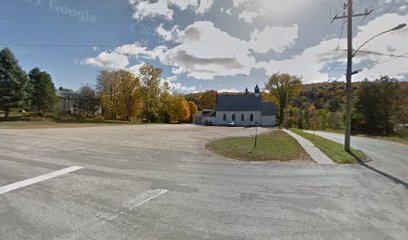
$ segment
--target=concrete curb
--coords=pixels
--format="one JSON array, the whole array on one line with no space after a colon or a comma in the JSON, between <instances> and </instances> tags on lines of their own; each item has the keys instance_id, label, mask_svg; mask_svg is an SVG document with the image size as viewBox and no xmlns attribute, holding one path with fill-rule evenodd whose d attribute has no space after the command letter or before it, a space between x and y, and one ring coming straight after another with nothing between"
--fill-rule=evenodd
<instances>
[{"instance_id":1,"label":"concrete curb","mask_svg":"<svg viewBox=\"0 0 408 240\"><path fill-rule=\"evenodd\" d=\"M316 163L321 164L337 164L334 162L314 145L308 140L286 129L282 130L297 140L299 143L312 158Z\"/></svg>"}]
</instances>

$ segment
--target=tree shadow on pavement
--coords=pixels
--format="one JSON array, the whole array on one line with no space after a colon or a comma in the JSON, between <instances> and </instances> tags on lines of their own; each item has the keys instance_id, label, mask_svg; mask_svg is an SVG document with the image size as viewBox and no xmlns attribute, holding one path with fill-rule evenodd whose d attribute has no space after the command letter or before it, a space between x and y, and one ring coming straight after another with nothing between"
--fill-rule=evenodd
<instances>
[{"instance_id":1,"label":"tree shadow on pavement","mask_svg":"<svg viewBox=\"0 0 408 240\"><path fill-rule=\"evenodd\" d=\"M358 156L351 152L348 153L353 156L357 161L360 165L377 173L389 179L398 184L402 184L404 186L408 189L408 183L407 183L402 180L387 173L375 168L375 167L369 165L364 161L358 157Z\"/></svg>"}]
</instances>

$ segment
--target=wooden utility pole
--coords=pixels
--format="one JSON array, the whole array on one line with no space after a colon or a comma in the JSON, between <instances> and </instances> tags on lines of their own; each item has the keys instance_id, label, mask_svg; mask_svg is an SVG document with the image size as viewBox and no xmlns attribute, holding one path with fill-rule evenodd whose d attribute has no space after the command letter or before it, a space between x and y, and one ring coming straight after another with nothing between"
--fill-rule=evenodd
<instances>
[{"instance_id":1,"label":"wooden utility pole","mask_svg":"<svg viewBox=\"0 0 408 240\"><path fill-rule=\"evenodd\" d=\"M344 146L346 151L350 153L351 137L351 129L352 107L352 75L353 71L352 66L352 59L354 54L353 51L353 17L363 16L365 17L369 15L373 10L368 11L367 9L364 13L357 14L353 14L353 0L348 0L347 6L348 12L347 10L347 15L343 13L343 16L338 16L336 15L333 19L333 21L339 19L347 19L348 26L347 33L347 62L346 85L346 108L345 139Z\"/></svg>"}]
</instances>

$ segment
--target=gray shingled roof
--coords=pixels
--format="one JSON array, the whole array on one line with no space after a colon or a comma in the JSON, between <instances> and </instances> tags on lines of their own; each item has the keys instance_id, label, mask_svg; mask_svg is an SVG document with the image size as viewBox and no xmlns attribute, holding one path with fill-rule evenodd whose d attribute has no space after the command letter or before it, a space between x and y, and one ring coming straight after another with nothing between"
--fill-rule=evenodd
<instances>
[{"instance_id":1,"label":"gray shingled roof","mask_svg":"<svg viewBox=\"0 0 408 240\"><path fill-rule=\"evenodd\" d=\"M222 95L217 97L216 111L261 111L262 109L262 102L260 97L256 97L255 95Z\"/></svg>"},{"instance_id":2,"label":"gray shingled roof","mask_svg":"<svg viewBox=\"0 0 408 240\"><path fill-rule=\"evenodd\" d=\"M271 116L275 115L275 107L273 103L266 103L262 102L261 98L252 94L250 95L222 95L217 97L216 111L261 111L262 115L267 116Z\"/></svg>"},{"instance_id":3,"label":"gray shingled roof","mask_svg":"<svg viewBox=\"0 0 408 240\"><path fill-rule=\"evenodd\" d=\"M262 115L265 116L272 116L276 115L275 108L274 104L272 103L263 103L262 106Z\"/></svg>"}]
</instances>

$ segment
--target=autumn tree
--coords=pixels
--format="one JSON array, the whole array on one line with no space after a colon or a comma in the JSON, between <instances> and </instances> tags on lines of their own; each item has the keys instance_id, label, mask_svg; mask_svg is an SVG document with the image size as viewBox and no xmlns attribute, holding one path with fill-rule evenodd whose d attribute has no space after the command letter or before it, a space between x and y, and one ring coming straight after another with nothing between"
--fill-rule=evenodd
<instances>
[{"instance_id":1,"label":"autumn tree","mask_svg":"<svg viewBox=\"0 0 408 240\"><path fill-rule=\"evenodd\" d=\"M301 79L299 77L290 75L286 73L282 74L277 73L271 76L266 84L266 89L268 89L272 98L277 106L279 110L278 119L278 125L282 125L283 120L286 107L286 103L289 102L297 96L300 92L302 85Z\"/></svg>"},{"instance_id":2,"label":"autumn tree","mask_svg":"<svg viewBox=\"0 0 408 240\"><path fill-rule=\"evenodd\" d=\"M0 51L0 109L5 110L5 117L8 119L11 108L24 107L29 106L31 99L31 94L32 86L26 73L22 70L10 49L6 48Z\"/></svg>"},{"instance_id":3,"label":"autumn tree","mask_svg":"<svg viewBox=\"0 0 408 240\"><path fill-rule=\"evenodd\" d=\"M189 118L190 123L192 121L194 116L198 111L198 109L196 105L193 101L189 101L188 104L189 108L190 120Z\"/></svg>"},{"instance_id":4,"label":"autumn tree","mask_svg":"<svg viewBox=\"0 0 408 240\"><path fill-rule=\"evenodd\" d=\"M78 107L81 111L85 113L87 117L94 114L96 111L99 105L99 101L95 90L91 87L89 85L85 85L80 88L78 92L80 96L78 103Z\"/></svg>"},{"instance_id":5,"label":"autumn tree","mask_svg":"<svg viewBox=\"0 0 408 240\"><path fill-rule=\"evenodd\" d=\"M119 113L122 119L129 121L136 118L140 114L142 105L141 96L141 87L139 78L135 77L131 72L123 70L119 70L119 109Z\"/></svg>"},{"instance_id":6,"label":"autumn tree","mask_svg":"<svg viewBox=\"0 0 408 240\"><path fill-rule=\"evenodd\" d=\"M190 115L189 105L187 101L185 99L183 95L179 94L172 96L171 113L171 117L173 121L181 122L185 122L189 121Z\"/></svg>"},{"instance_id":7,"label":"autumn tree","mask_svg":"<svg viewBox=\"0 0 408 240\"><path fill-rule=\"evenodd\" d=\"M164 82L162 88L160 98L160 110L159 115L160 121L166 123L170 123L171 121L171 115L172 101L173 97L170 93L170 87L168 83L169 82Z\"/></svg>"},{"instance_id":8,"label":"autumn tree","mask_svg":"<svg viewBox=\"0 0 408 240\"><path fill-rule=\"evenodd\" d=\"M142 88L143 108L142 116L144 120L152 122L156 122L159 118L160 102L160 94L161 90L160 85L160 79L162 72L161 68L156 68L149 64L145 64L139 69L140 75L140 79L142 84Z\"/></svg>"},{"instance_id":9,"label":"autumn tree","mask_svg":"<svg viewBox=\"0 0 408 240\"><path fill-rule=\"evenodd\" d=\"M47 111L52 111L58 99L56 95L55 87L52 81L51 75L44 71L42 71L38 68L33 68L29 73L29 77L33 88L32 93L32 105L40 114Z\"/></svg>"},{"instance_id":10,"label":"autumn tree","mask_svg":"<svg viewBox=\"0 0 408 240\"><path fill-rule=\"evenodd\" d=\"M198 109L202 110L209 109L215 109L215 108L217 92L218 91L210 90L203 93L202 93L198 101Z\"/></svg>"},{"instance_id":11,"label":"autumn tree","mask_svg":"<svg viewBox=\"0 0 408 240\"><path fill-rule=\"evenodd\" d=\"M99 73L96 84L98 93L100 97L100 102L102 107L103 113L106 117L113 119L117 118L119 110L118 106L120 94L119 96L120 80L118 71L112 71L104 70Z\"/></svg>"}]
</instances>

